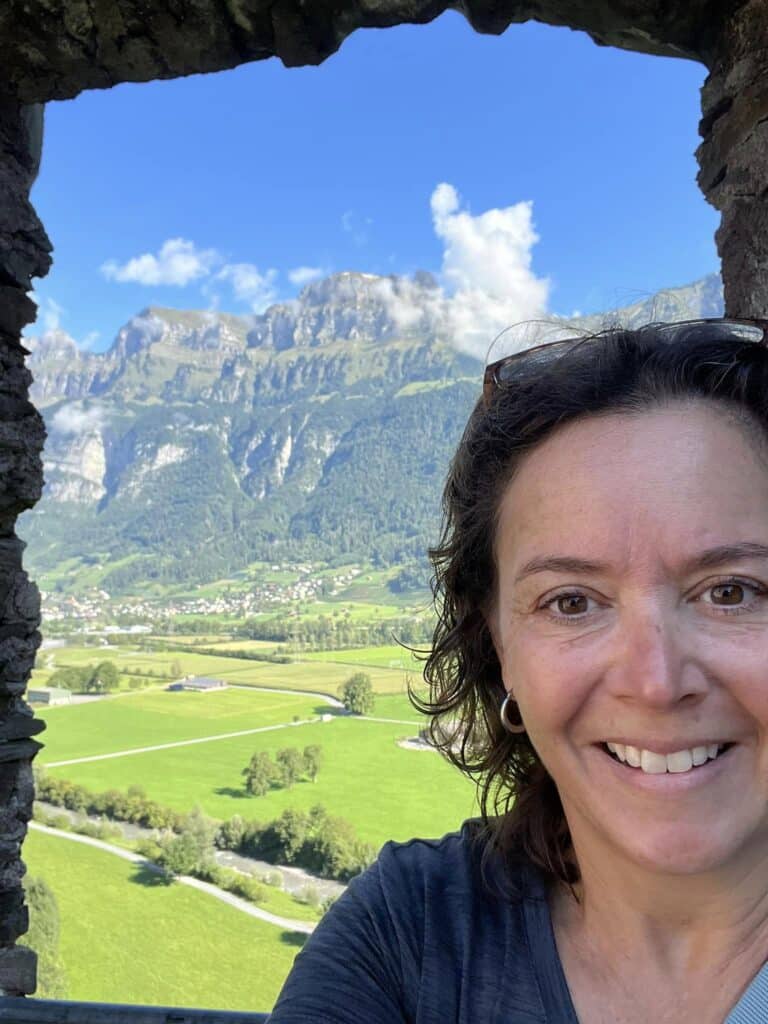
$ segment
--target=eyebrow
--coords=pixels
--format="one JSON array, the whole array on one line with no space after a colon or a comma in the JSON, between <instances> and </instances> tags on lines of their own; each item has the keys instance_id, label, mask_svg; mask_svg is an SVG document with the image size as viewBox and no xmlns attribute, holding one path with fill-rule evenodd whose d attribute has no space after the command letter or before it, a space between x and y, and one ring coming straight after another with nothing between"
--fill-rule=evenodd
<instances>
[{"instance_id":1,"label":"eyebrow","mask_svg":"<svg viewBox=\"0 0 768 1024\"><path fill-rule=\"evenodd\" d=\"M768 545L759 542L746 541L737 543L721 545L707 549L692 556L681 564L681 574L686 575L699 569L716 568L729 563L754 558L768 559ZM579 574L608 574L612 568L606 563L583 559L573 556L536 556L525 564L513 580L515 585L530 575L543 572L559 572Z\"/></svg>"}]
</instances>

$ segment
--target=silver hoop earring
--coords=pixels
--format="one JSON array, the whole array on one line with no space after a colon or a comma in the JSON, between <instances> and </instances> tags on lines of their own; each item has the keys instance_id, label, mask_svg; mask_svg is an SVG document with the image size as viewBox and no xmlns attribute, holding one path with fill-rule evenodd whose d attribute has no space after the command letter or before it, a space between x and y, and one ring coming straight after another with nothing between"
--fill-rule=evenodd
<instances>
[{"instance_id":1,"label":"silver hoop earring","mask_svg":"<svg viewBox=\"0 0 768 1024\"><path fill-rule=\"evenodd\" d=\"M510 702L517 703L508 691L500 707L500 720L503 727L506 731L512 734L520 734L525 733L526 729L525 724L515 724L508 721L507 714L507 710Z\"/></svg>"}]
</instances>

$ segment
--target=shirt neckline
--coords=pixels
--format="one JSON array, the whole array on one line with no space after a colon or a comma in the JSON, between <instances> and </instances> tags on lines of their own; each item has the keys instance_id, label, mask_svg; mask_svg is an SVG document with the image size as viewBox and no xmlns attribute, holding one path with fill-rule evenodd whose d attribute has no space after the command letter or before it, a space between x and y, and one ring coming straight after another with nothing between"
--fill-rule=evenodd
<instances>
[{"instance_id":1,"label":"shirt neckline","mask_svg":"<svg viewBox=\"0 0 768 1024\"><path fill-rule=\"evenodd\" d=\"M544 1009L546 1024L579 1024L555 938L545 881L534 864L526 864L525 871L524 912L533 965Z\"/></svg>"}]
</instances>

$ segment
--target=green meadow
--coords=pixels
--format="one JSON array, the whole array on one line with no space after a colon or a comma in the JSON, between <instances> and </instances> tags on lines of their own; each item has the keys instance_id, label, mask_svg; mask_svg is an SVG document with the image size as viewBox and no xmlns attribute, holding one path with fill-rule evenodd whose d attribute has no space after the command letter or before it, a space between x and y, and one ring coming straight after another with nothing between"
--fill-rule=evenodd
<instances>
[{"instance_id":1,"label":"green meadow","mask_svg":"<svg viewBox=\"0 0 768 1024\"><path fill-rule=\"evenodd\" d=\"M421 667L419 663L410 652L395 644L372 647L356 648L303 653L299 657L301 661L326 663L378 668L384 668L392 670L407 670L413 673L420 673Z\"/></svg>"},{"instance_id":2,"label":"green meadow","mask_svg":"<svg viewBox=\"0 0 768 1024\"><path fill-rule=\"evenodd\" d=\"M199 804L208 814L222 819L238 814L249 819L268 820L276 817L286 808L306 809L320 802L333 814L344 816L353 824L360 838L379 846L389 839L404 840L413 836L439 836L458 827L474 811L474 786L434 751L402 749L397 739L417 735L418 719L412 712L406 719L415 722L412 727L337 716L328 723L306 724L238 738L50 769L51 774L60 775L96 791L140 784L150 798L184 812ZM254 752L261 749L274 755L281 747L317 744L323 747L324 761L316 782L301 781L289 789L274 789L260 798L247 795L243 789L241 772ZM79 708L66 708L55 718L62 732L70 715Z\"/></svg>"},{"instance_id":3,"label":"green meadow","mask_svg":"<svg viewBox=\"0 0 768 1024\"><path fill-rule=\"evenodd\" d=\"M38 756L39 763L89 756L291 722L296 715L303 719L313 717L323 705L315 699L289 694L261 693L256 690L227 689L220 692L200 693L159 690L139 692L77 705L60 705L40 710L39 717L46 721L47 728L42 737L45 746ZM201 756L201 747L195 746L196 756Z\"/></svg>"},{"instance_id":4,"label":"green meadow","mask_svg":"<svg viewBox=\"0 0 768 1024\"><path fill-rule=\"evenodd\" d=\"M30 874L44 878L56 894L61 920L60 954L68 979L67 999L87 1001L186 1006L232 1010L269 1011L305 937L251 917L203 893L178 884L164 885L157 877L108 853L62 838L54 837L31 830L24 843L24 858Z\"/></svg>"}]
</instances>

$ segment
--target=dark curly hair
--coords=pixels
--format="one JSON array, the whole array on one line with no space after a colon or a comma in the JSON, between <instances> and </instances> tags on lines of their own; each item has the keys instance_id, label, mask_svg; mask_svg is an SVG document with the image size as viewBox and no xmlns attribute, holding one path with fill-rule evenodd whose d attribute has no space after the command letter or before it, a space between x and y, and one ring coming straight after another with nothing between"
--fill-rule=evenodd
<instances>
[{"instance_id":1,"label":"dark curly hair","mask_svg":"<svg viewBox=\"0 0 768 1024\"><path fill-rule=\"evenodd\" d=\"M427 732L434 746L477 784L486 850L530 860L541 869L549 882L561 881L572 887L580 876L558 790L525 733L511 735L500 725L499 710L505 693L500 667L484 615L494 599L497 577L494 553L497 514L502 496L526 456L559 427L585 417L653 410L674 402L704 400L717 403L739 425L764 457L768 447L768 352L763 345L735 339L713 321L706 324L651 324L635 330L613 328L580 339L547 361L515 362L515 375L486 402L478 399L451 464L443 495L443 526L439 544L429 551L434 571L432 586L438 618L423 674L429 688L429 699L420 699L409 684L411 703L430 717Z\"/></svg>"}]
</instances>

